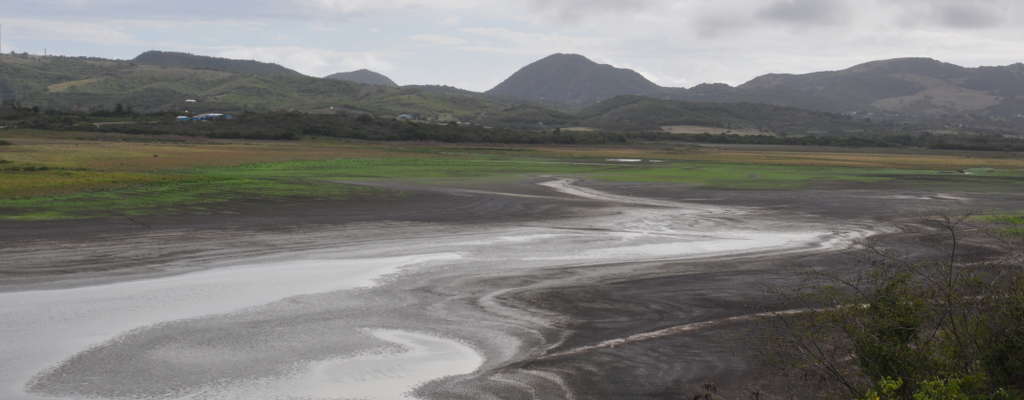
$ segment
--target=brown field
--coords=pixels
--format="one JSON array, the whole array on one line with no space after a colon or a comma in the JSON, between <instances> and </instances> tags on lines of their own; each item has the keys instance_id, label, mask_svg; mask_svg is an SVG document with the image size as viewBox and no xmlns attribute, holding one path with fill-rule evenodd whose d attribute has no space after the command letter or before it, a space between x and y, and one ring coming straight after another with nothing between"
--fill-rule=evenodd
<instances>
[{"instance_id":1,"label":"brown field","mask_svg":"<svg viewBox=\"0 0 1024 400\"><path fill-rule=\"evenodd\" d=\"M50 85L47 88L48 92L55 93L63 92L75 87L89 85L98 82L100 78L92 78L88 79L64 82Z\"/></svg>"},{"instance_id":2,"label":"brown field","mask_svg":"<svg viewBox=\"0 0 1024 400\"><path fill-rule=\"evenodd\" d=\"M562 131L571 132L594 132L598 130L594 128L584 127L568 127L566 128L561 128Z\"/></svg>"},{"instance_id":3,"label":"brown field","mask_svg":"<svg viewBox=\"0 0 1024 400\"><path fill-rule=\"evenodd\" d=\"M776 134L769 132L765 132L754 129L733 129L716 127L712 127L689 125L676 125L672 126L661 126L662 131L674 134L692 135L708 133L709 134L730 134L743 136L766 135L774 136Z\"/></svg>"},{"instance_id":4,"label":"brown field","mask_svg":"<svg viewBox=\"0 0 1024 400\"><path fill-rule=\"evenodd\" d=\"M596 147L540 146L534 148L542 153L566 157L603 157L701 161L753 164L836 167L894 168L952 170L968 168L983 168L1024 169L1024 158L1015 153L999 153L911 152L875 152L871 150L861 150L866 152L854 152L844 149L828 149L816 148L816 152L792 146L773 146L756 149L750 149L738 146L676 146L655 147Z\"/></svg>"},{"instance_id":5,"label":"brown field","mask_svg":"<svg viewBox=\"0 0 1024 400\"><path fill-rule=\"evenodd\" d=\"M0 147L0 159L18 163L41 165L57 168L86 168L95 170L136 172L203 167L240 165L248 163L351 158L388 157L403 153L386 144L349 143L325 139L290 142L284 141L226 140L178 137L151 137L132 135L71 132L48 132L18 130L5 132L3 138L14 145Z\"/></svg>"},{"instance_id":6,"label":"brown field","mask_svg":"<svg viewBox=\"0 0 1024 400\"><path fill-rule=\"evenodd\" d=\"M517 154L561 158L633 158L801 166L888 168L956 170L970 168L1024 169L1024 157L1017 153L928 151L891 149L861 149L784 146L713 146L677 144L652 144L621 146L500 145L363 142L319 138L296 141L227 140L183 137L149 136L79 132L48 132L24 130L4 131L1 137L15 145L0 147L0 160L62 168L84 168L106 171L139 172L213 166L232 166L252 163L347 158L425 157L437 155L488 153L514 150Z\"/></svg>"}]
</instances>

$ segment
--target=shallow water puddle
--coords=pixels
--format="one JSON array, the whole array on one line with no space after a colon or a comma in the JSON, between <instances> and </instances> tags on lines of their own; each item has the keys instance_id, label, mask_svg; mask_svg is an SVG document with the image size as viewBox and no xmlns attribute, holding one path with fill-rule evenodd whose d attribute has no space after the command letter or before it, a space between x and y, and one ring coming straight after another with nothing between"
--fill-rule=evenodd
<instances>
[{"instance_id":1,"label":"shallow water puddle","mask_svg":"<svg viewBox=\"0 0 1024 400\"><path fill-rule=\"evenodd\" d=\"M448 376L472 373L485 361L473 348L456 341L410 331L382 329L367 329L367 333L376 338L400 347L397 351L382 351L353 357L317 362L299 368L295 373L282 377L251 382L227 388L211 389L193 397L199 399L245 400L257 398L300 398L309 400L351 398L374 400L384 400L413 398L411 390L421 384Z\"/></svg>"},{"instance_id":2,"label":"shallow water puddle","mask_svg":"<svg viewBox=\"0 0 1024 400\"><path fill-rule=\"evenodd\" d=\"M105 285L59 290L0 293L0 322L0 399L36 398L24 393L24 385L32 375L58 363L68 357L133 329L162 322L230 312L301 294L318 293L369 286L381 276L414 265L449 262L462 258L458 253L438 253L403 256L359 259L326 259L322 253L318 259L289 259L257 264L246 264L157 279L121 282Z\"/></svg>"}]
</instances>

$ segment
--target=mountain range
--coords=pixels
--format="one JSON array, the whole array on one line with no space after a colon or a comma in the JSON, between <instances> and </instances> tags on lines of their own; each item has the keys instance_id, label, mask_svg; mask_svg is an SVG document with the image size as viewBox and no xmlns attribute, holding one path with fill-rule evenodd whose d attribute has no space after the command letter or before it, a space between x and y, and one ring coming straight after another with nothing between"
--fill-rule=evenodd
<instances>
[{"instance_id":1,"label":"mountain range","mask_svg":"<svg viewBox=\"0 0 1024 400\"><path fill-rule=\"evenodd\" d=\"M1024 112L1024 63L995 67L967 68L927 58L904 58L869 62L838 71L829 71L806 74L770 74L761 76L735 87L724 84L702 84L689 89L658 86L634 71L596 63L582 56L569 54L556 54L528 65L487 93L495 96L572 108L583 108L620 95L639 95L663 99L727 103L745 102L781 105L835 113L866 114L917 119L972 114L995 118L1016 118Z\"/></svg>"},{"instance_id":2,"label":"mountain range","mask_svg":"<svg viewBox=\"0 0 1024 400\"><path fill-rule=\"evenodd\" d=\"M992 67L967 68L926 58L904 58L869 62L842 70L800 74L767 74L735 87L724 84L703 84L688 88L661 87L635 71L597 63L579 54L554 54L524 67L492 89L483 94L444 86L399 86L382 74L367 70L340 73L321 78L307 76L276 64L150 50L129 61L74 57L19 55L0 55L0 98L48 108L86 111L121 103L143 112L181 110L183 99L201 99L202 108L222 110L293 110L309 112L334 112L345 111L388 115L409 114L427 118L446 114L470 122L532 128L584 125L613 129L656 129L660 126L701 123L711 126L739 126L793 130L770 116L772 112L808 122L802 126L820 126L823 121L836 119L818 113L844 114L846 119L908 121L936 126L970 125L1022 131L1024 123L1024 64ZM748 103L771 105L774 109L750 107Z\"/></svg>"}]
</instances>

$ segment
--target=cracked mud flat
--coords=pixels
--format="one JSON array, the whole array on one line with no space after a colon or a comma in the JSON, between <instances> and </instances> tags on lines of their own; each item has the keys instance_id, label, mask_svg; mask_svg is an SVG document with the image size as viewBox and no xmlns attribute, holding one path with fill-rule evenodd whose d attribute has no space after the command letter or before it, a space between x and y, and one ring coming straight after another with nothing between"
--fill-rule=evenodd
<instances>
[{"instance_id":1,"label":"cracked mud flat","mask_svg":"<svg viewBox=\"0 0 1024 400\"><path fill-rule=\"evenodd\" d=\"M573 362L590 352L572 350L621 338L736 314L694 303L677 307L673 319L647 320L646 310L629 311L630 300L588 299L581 287L606 287L627 278L635 282L668 274L700 282L710 266L733 264L754 265L770 258L811 256L851 246L853 241L884 229L867 222L824 222L811 216L772 212L750 207L725 207L618 195L559 179L541 182L544 196L561 196L566 202L587 201L588 210L574 216L480 226L436 223L366 224L306 231L294 245L256 251L261 244L280 240L279 233L251 233L231 251L216 251L147 266L150 276L7 288L0 297L0 399L111 399L144 398L187 399L389 399L407 397L438 398L567 398L597 387L560 362ZM760 275L730 271L713 298L751 288ZM601 319L601 310L591 310L590 322L571 309L574 302L615 314ZM512 196L516 193L459 192L465 196ZM583 396L614 398L622 394L608 389ZM615 346L598 347L598 356L606 356ZM210 248L222 248L230 242L211 240ZM23 251L15 259L30 263L32 257ZM700 300L699 292L674 297ZM656 285L648 285L644 293L659 294ZM575 368L597 365L578 361ZM712 363L729 363L727 356Z\"/></svg>"}]
</instances>

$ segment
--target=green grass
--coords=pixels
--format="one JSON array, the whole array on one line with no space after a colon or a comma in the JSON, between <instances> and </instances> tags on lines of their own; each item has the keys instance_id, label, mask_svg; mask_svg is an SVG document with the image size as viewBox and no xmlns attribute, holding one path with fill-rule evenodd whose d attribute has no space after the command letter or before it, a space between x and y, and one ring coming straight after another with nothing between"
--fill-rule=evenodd
<instances>
[{"instance_id":1,"label":"green grass","mask_svg":"<svg viewBox=\"0 0 1024 400\"><path fill-rule=\"evenodd\" d=\"M126 172L91 170L0 171L0 220L45 220L127 215L164 214L202 214L230 210L229 202L243 200L268 201L299 199L344 199L391 196L395 193L332 181L414 180L441 183L481 182L541 175L572 176L619 182L679 183L705 187L729 189L772 189L787 190L839 183L849 185L886 183L961 187L972 182L986 182L995 191L1009 179L1019 180L1024 174L1019 170L988 169L972 171L972 175L948 174L938 170L916 169L788 165L703 161L671 161L661 164L638 164L608 163L598 154L558 156L528 149L510 148L446 147L416 147L393 155L363 157L351 156L326 160L253 163L235 166ZM1020 229L1021 224L1017 223L1011 229Z\"/></svg>"},{"instance_id":2,"label":"green grass","mask_svg":"<svg viewBox=\"0 0 1024 400\"><path fill-rule=\"evenodd\" d=\"M50 220L124 215L202 213L219 204L235 200L314 199L350 199L357 196L390 196L381 190L327 181L334 180L428 179L434 180L514 176L537 173L576 174L617 167L579 166L562 162L551 162L417 158L384 158L380 159L343 159L323 161L301 161L253 164L234 167L201 168L143 175L154 179L147 182L107 190L43 196L0 197L0 219L15 220ZM75 171L103 176L101 172Z\"/></svg>"},{"instance_id":3,"label":"green grass","mask_svg":"<svg viewBox=\"0 0 1024 400\"><path fill-rule=\"evenodd\" d=\"M1002 234L1009 237L1020 238L1024 238L1024 212L1013 214L1007 214L987 215L978 217L977 219L994 225L998 233Z\"/></svg>"},{"instance_id":4,"label":"green grass","mask_svg":"<svg viewBox=\"0 0 1024 400\"><path fill-rule=\"evenodd\" d=\"M61 195L0 199L0 219L27 221L34 220L68 219L126 215L167 214L205 214L212 210L208 207L235 200L251 200L268 201L292 198L319 198L346 199L358 196L377 195L374 189L352 185L316 183L302 180L288 181L269 179L230 177L217 177L196 175L185 179L140 185L113 190L95 191Z\"/></svg>"},{"instance_id":5,"label":"green grass","mask_svg":"<svg viewBox=\"0 0 1024 400\"><path fill-rule=\"evenodd\" d=\"M0 186L0 199L39 197L80 192L96 188L107 189L116 189L141 185L174 183L189 177L173 174L135 173L131 172L112 172L43 167L17 164L0 164L0 176L4 180Z\"/></svg>"},{"instance_id":6,"label":"green grass","mask_svg":"<svg viewBox=\"0 0 1024 400\"><path fill-rule=\"evenodd\" d=\"M312 178L346 180L416 179L480 178L537 174L582 174L623 169L627 167L615 165L585 165L566 161L517 159L481 158L373 158L369 159L343 159L320 161L304 161L254 164L237 167L203 169L201 173L212 176L257 177L266 178Z\"/></svg>"},{"instance_id":7,"label":"green grass","mask_svg":"<svg viewBox=\"0 0 1024 400\"><path fill-rule=\"evenodd\" d=\"M596 175L598 179L616 181L683 183L715 188L732 189L797 189L818 183L831 182L851 182L872 183L890 180L899 175L920 174L930 174L934 171L880 169L870 168L820 167L743 164L700 162L675 163L659 167L623 170Z\"/></svg>"}]
</instances>

